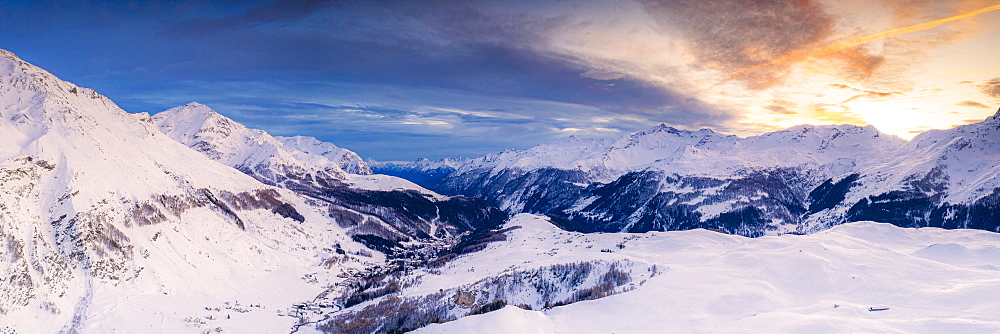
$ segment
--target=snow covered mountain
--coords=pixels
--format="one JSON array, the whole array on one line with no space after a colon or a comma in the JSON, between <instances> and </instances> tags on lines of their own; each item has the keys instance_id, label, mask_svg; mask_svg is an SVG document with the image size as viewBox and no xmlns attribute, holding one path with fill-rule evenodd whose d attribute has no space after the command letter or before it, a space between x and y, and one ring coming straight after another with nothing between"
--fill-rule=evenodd
<instances>
[{"instance_id":1,"label":"snow covered mountain","mask_svg":"<svg viewBox=\"0 0 1000 334\"><path fill-rule=\"evenodd\" d=\"M285 137L279 136L273 137L282 142L285 146L305 153L321 156L330 160L338 164L340 168L349 173L354 174L369 175L373 173L370 166L355 153L347 149L338 147L331 143L320 141L313 137L301 136Z\"/></svg>"},{"instance_id":2,"label":"snow covered mountain","mask_svg":"<svg viewBox=\"0 0 1000 334\"><path fill-rule=\"evenodd\" d=\"M399 252L406 244L416 241L442 241L448 244L456 242L462 235L480 230L488 230L501 224L506 215L484 201L470 198L442 196L403 179L390 176L370 174L370 168L352 152L309 137L274 137L261 130L248 128L198 103L191 103L158 113L151 119L163 133L219 162L233 167L267 184L289 189L311 199L332 206L329 216L336 219L341 226L347 228L356 240L385 253ZM366 175L344 172L345 167L351 170L366 172Z\"/></svg>"},{"instance_id":3,"label":"snow covered mountain","mask_svg":"<svg viewBox=\"0 0 1000 334\"><path fill-rule=\"evenodd\" d=\"M414 249L435 252L467 239L464 235L501 224L506 216L497 209L475 199L443 197L391 176L347 174L342 167L352 156L303 138L289 138L290 144L209 113L204 106L190 104L163 116L185 114L187 121L171 126L143 114L129 114L95 91L68 83L6 51L0 53L0 195L0 333L103 332L177 332L222 329L240 332L288 332L298 320L291 305L338 290L347 272L369 271L386 265L386 252L396 256ZM160 132L161 128L195 146L201 153ZM206 320L227 318L208 329ZM286 148L291 144L317 154ZM304 188L323 192L315 194L305 193Z\"/></svg>"},{"instance_id":4,"label":"snow covered mountain","mask_svg":"<svg viewBox=\"0 0 1000 334\"><path fill-rule=\"evenodd\" d=\"M440 181L427 187L443 193L482 197L494 202L510 213L526 212L550 215L558 226L574 231L635 232L711 228L747 236L788 233L811 233L852 221L877 220L905 226L965 227L992 230L1000 229L1000 220L991 215L998 206L998 136L996 115L981 123L925 133L909 142L880 132L873 127L804 125L748 138L722 135L706 129L695 131L679 130L662 125L647 131L608 140L590 140L570 138L524 150L509 150L466 161L442 170L433 162L374 168L379 172L409 177L429 171Z\"/></svg>"},{"instance_id":5,"label":"snow covered mountain","mask_svg":"<svg viewBox=\"0 0 1000 334\"><path fill-rule=\"evenodd\" d=\"M217 161L240 170L266 183L279 186L291 176L310 174L317 182L335 184L346 179L343 157L358 156L352 152L341 149L328 153L336 159L331 159L327 156L308 153L291 146L297 144L307 146L312 143L304 139L288 139L289 145L261 130L247 128L215 112L208 107L198 103L190 103L157 114L151 119L163 133ZM348 158L346 162L357 170L357 165ZM311 145L317 150L324 150L317 145ZM364 170L369 169L364 165Z\"/></svg>"},{"instance_id":6,"label":"snow covered mountain","mask_svg":"<svg viewBox=\"0 0 1000 334\"><path fill-rule=\"evenodd\" d=\"M932 226L950 228L970 228L1000 231L1000 109L996 114L979 123L969 124L946 130L933 130L918 135L904 147L902 155L891 156L880 166L847 176L831 186L829 194L844 199L838 204L832 206L810 222L820 228L830 223L863 220L876 220L906 227Z\"/></svg>"},{"instance_id":7,"label":"snow covered mountain","mask_svg":"<svg viewBox=\"0 0 1000 334\"><path fill-rule=\"evenodd\" d=\"M245 322L234 322L226 329L259 331L284 330L297 319L273 313L323 289L300 279L304 275L337 270L345 266L364 266L385 261L383 256L352 240L346 230L328 217L329 206L314 205L292 191L268 186L234 169L211 160L159 132L155 126L121 110L106 97L64 81L0 49L0 161L0 309L0 331L17 333L186 331L202 325L182 320L208 307L223 307L242 300L241 311L230 315ZM275 309L246 308L247 302Z\"/></svg>"}]
</instances>

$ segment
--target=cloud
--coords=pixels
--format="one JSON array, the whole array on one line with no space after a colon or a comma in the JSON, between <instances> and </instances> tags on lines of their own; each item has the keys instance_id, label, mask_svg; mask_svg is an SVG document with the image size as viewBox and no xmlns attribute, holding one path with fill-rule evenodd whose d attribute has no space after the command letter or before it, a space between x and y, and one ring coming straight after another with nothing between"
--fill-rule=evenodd
<instances>
[{"instance_id":1,"label":"cloud","mask_svg":"<svg viewBox=\"0 0 1000 334\"><path fill-rule=\"evenodd\" d=\"M962 8L954 8L943 9L933 3L924 2L922 3L908 3L901 12L909 12L915 9L929 9L951 11L951 16L904 26L838 42L809 48L804 48L800 51L783 53L776 57L772 57L763 62L745 67L730 73L728 77L734 79L744 79L755 76L758 71L772 72L776 68L789 64L813 58L818 58L833 55L846 55L853 67L862 70L849 72L849 75L858 76L862 79L870 75L870 70L880 65L883 59L879 56L866 54L860 57L859 48L874 42L901 35L927 31L942 25L1000 9L1000 4L959 13L953 12ZM912 56L919 51L925 51L930 44L946 42L957 38L962 35L953 31L938 33L935 40L928 42L912 43L918 47L907 51ZM751 87L761 87L761 85L750 82ZM923 16L918 19L924 20Z\"/></svg>"},{"instance_id":2,"label":"cloud","mask_svg":"<svg viewBox=\"0 0 1000 334\"><path fill-rule=\"evenodd\" d=\"M972 101L963 101L958 103L955 105L983 108L990 108L990 107L978 102Z\"/></svg>"},{"instance_id":3,"label":"cloud","mask_svg":"<svg viewBox=\"0 0 1000 334\"><path fill-rule=\"evenodd\" d=\"M620 79L624 77L624 74L591 69L585 72L580 75L582 77L598 80L607 81Z\"/></svg>"},{"instance_id":4,"label":"cloud","mask_svg":"<svg viewBox=\"0 0 1000 334\"><path fill-rule=\"evenodd\" d=\"M831 104L817 103L809 106L807 112L809 118L825 124L846 124L863 125L868 124L864 120L850 112L850 108L837 104Z\"/></svg>"},{"instance_id":5,"label":"cloud","mask_svg":"<svg viewBox=\"0 0 1000 334\"><path fill-rule=\"evenodd\" d=\"M996 98L1000 98L1000 78L993 78L980 86L982 92L989 96Z\"/></svg>"},{"instance_id":6,"label":"cloud","mask_svg":"<svg viewBox=\"0 0 1000 334\"><path fill-rule=\"evenodd\" d=\"M787 108L782 106L776 105L769 105L764 108L778 114L789 115L793 115L798 114L794 111L790 110Z\"/></svg>"},{"instance_id":7,"label":"cloud","mask_svg":"<svg viewBox=\"0 0 1000 334\"><path fill-rule=\"evenodd\" d=\"M203 101L242 122L269 130L318 136L377 158L406 159L437 141L466 144L460 154L484 153L505 147L525 147L563 136L567 128L586 136L611 136L616 131L637 131L662 122L680 128L710 127L718 131L746 135L802 123L891 123L928 95L947 96L929 109L982 100L982 95L952 94L955 81L983 82L983 71L940 75L945 80L915 82L916 66L937 55L965 54L941 49L996 24L972 13L990 4L979 1L884 0L860 1L806 0L662 0L563 2L517 1L491 2L433 1L251 1L226 2L194 1L131 4L107 2L47 2L34 12L2 13L0 29L15 24L24 28L1 31L18 45L37 45L35 51L66 60L50 69L59 73L88 73L89 77L64 77L98 89L130 111L158 111L192 100ZM977 88L991 97L1000 97L999 77ZM397 146L365 142L374 140L398 142ZM52 52L73 49L74 58ZM445 154L448 149L436 149L427 156ZM31 7L27 1L12 7Z\"/></svg>"},{"instance_id":8,"label":"cloud","mask_svg":"<svg viewBox=\"0 0 1000 334\"><path fill-rule=\"evenodd\" d=\"M885 57L879 54L872 53L868 48L861 46L847 48L832 55L843 63L839 68L841 76L850 80L856 81L862 81L871 78L877 69L885 64Z\"/></svg>"},{"instance_id":9,"label":"cloud","mask_svg":"<svg viewBox=\"0 0 1000 334\"><path fill-rule=\"evenodd\" d=\"M903 94L900 92L880 92L868 90L863 91L855 89L855 90L863 92L863 94L855 95L841 102L841 104L850 102L862 98L881 98L890 97L896 95Z\"/></svg>"},{"instance_id":10,"label":"cloud","mask_svg":"<svg viewBox=\"0 0 1000 334\"><path fill-rule=\"evenodd\" d=\"M335 3L329 0L287 0L285 1L277 1L228 15L217 17L202 16L170 22L162 28L161 32L168 36L172 36L176 38L201 38L212 35L223 34L236 30L252 29L267 25L289 25L317 12L325 9Z\"/></svg>"},{"instance_id":11,"label":"cloud","mask_svg":"<svg viewBox=\"0 0 1000 334\"><path fill-rule=\"evenodd\" d=\"M666 30L679 32L691 46L690 50L697 57L698 65L727 72L733 72L756 66L761 67L739 73L738 79L745 81L749 86L760 88L771 86L781 82L788 64L783 63L767 64L771 60L806 50L829 36L834 25L834 18L824 13L820 4L813 1L773 1L769 0L733 1L668 0L646 2L649 13L656 18L656 23Z\"/></svg>"}]
</instances>

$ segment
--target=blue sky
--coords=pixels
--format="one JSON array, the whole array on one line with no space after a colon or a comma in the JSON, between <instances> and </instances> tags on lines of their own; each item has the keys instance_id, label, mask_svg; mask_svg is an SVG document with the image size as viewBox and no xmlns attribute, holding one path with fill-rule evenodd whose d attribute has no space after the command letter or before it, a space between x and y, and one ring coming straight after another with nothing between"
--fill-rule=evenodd
<instances>
[{"instance_id":1,"label":"blue sky","mask_svg":"<svg viewBox=\"0 0 1000 334\"><path fill-rule=\"evenodd\" d=\"M157 112L196 100L243 124L278 135L310 135L378 160L412 160L419 157L477 156L511 147L524 148L566 136L613 137L662 124L688 129L711 128L724 133L750 135L802 123L873 124L885 131L905 137L926 129L948 127L984 118L1000 105L1000 65L995 59L1000 34L997 1L788 1L560 1L297 1L0 1L0 46L70 82L96 89L130 112ZM933 26L919 24L948 18L955 18ZM917 25L909 30L864 37Z\"/></svg>"}]
</instances>

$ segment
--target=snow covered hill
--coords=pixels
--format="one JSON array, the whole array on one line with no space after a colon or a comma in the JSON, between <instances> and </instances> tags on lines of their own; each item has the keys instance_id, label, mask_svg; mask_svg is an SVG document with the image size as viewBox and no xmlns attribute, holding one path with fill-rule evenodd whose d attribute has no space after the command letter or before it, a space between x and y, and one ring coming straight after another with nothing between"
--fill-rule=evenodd
<instances>
[{"instance_id":1,"label":"snow covered hill","mask_svg":"<svg viewBox=\"0 0 1000 334\"><path fill-rule=\"evenodd\" d=\"M315 316L310 329L352 333L420 328L417 333L582 333L747 332L889 332L893 333L992 332L1000 330L999 303L993 296L1000 292L1000 234L975 230L912 229L871 222L854 222L810 235L789 235L748 238L699 229L686 231L588 234L563 231L543 217L519 213L504 226L503 233L474 253L462 254L447 263L370 283L372 297L347 309Z\"/></svg>"},{"instance_id":2,"label":"snow covered hill","mask_svg":"<svg viewBox=\"0 0 1000 334\"><path fill-rule=\"evenodd\" d=\"M804 125L748 138L722 135L706 129L695 131L679 130L662 125L647 131L608 140L589 140L570 138L524 150L511 150L454 163L443 169L433 162L398 165L390 169L376 166L376 171L417 178L430 172L438 182L426 186L442 193L486 198L510 213L528 212L549 215L562 228L583 232L622 231L636 232L709 228L747 236L817 232L850 221L878 220L904 226L931 226L998 230L1000 217L995 216L1000 190L997 116L980 123L922 134L910 142L880 132L873 127Z\"/></svg>"}]
</instances>

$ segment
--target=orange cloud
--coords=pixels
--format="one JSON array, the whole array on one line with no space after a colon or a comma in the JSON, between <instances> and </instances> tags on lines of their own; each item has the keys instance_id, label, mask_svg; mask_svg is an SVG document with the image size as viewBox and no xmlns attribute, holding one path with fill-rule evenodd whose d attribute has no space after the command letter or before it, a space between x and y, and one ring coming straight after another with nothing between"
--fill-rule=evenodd
<instances>
[{"instance_id":1,"label":"orange cloud","mask_svg":"<svg viewBox=\"0 0 1000 334\"><path fill-rule=\"evenodd\" d=\"M1000 78L995 78L980 86L982 90L982 92L992 97L1000 98Z\"/></svg>"},{"instance_id":2,"label":"orange cloud","mask_svg":"<svg viewBox=\"0 0 1000 334\"><path fill-rule=\"evenodd\" d=\"M786 54L793 53L827 39L835 26L835 19L824 12L822 6L816 1L799 0L785 1L710 1L696 0L666 1L644 0L647 12L663 30L683 36L691 46L690 51L700 67L711 68L726 72L764 62ZM744 77L747 83L757 87L767 87L784 81L785 72L779 67L772 71L758 71Z\"/></svg>"},{"instance_id":3,"label":"orange cloud","mask_svg":"<svg viewBox=\"0 0 1000 334\"><path fill-rule=\"evenodd\" d=\"M981 103L973 101L963 101L958 103L955 105L964 106L974 107L985 108L989 108L989 107Z\"/></svg>"},{"instance_id":4,"label":"orange cloud","mask_svg":"<svg viewBox=\"0 0 1000 334\"><path fill-rule=\"evenodd\" d=\"M847 103L864 97L873 98L880 98L887 97L902 93L896 92L879 92L875 91L865 90L863 94L853 96L841 102L842 103ZM857 90L860 91L862 90Z\"/></svg>"},{"instance_id":5,"label":"orange cloud","mask_svg":"<svg viewBox=\"0 0 1000 334\"><path fill-rule=\"evenodd\" d=\"M885 58L881 55L869 53L864 47L858 46L844 49L833 55L846 65L837 69L846 78L854 80L864 80L870 78L877 69L885 63Z\"/></svg>"},{"instance_id":6,"label":"orange cloud","mask_svg":"<svg viewBox=\"0 0 1000 334\"><path fill-rule=\"evenodd\" d=\"M822 103L810 105L808 118L822 123L841 124L866 125L868 123L849 112L849 108L840 104L824 104Z\"/></svg>"},{"instance_id":7,"label":"orange cloud","mask_svg":"<svg viewBox=\"0 0 1000 334\"><path fill-rule=\"evenodd\" d=\"M789 115L791 115L798 114L794 111L790 110L787 108L782 106L776 105L769 105L764 108L778 114Z\"/></svg>"},{"instance_id":8,"label":"orange cloud","mask_svg":"<svg viewBox=\"0 0 1000 334\"><path fill-rule=\"evenodd\" d=\"M790 54L782 57L772 59L766 62L740 69L729 74L726 78L733 79L745 79L754 75L752 73L762 69L772 68L777 65L785 63L794 63L809 58L813 58L826 56L851 48L883 39L895 36L924 30L934 28L947 23L963 19L996 10L1000 10L1000 4L998 4L946 18L936 20L894 29L862 37L840 42L816 49L803 52Z\"/></svg>"}]
</instances>

